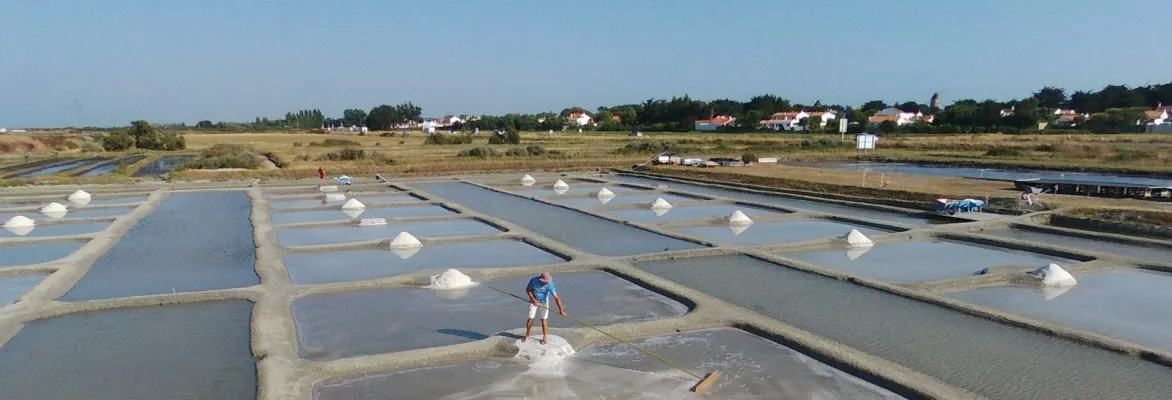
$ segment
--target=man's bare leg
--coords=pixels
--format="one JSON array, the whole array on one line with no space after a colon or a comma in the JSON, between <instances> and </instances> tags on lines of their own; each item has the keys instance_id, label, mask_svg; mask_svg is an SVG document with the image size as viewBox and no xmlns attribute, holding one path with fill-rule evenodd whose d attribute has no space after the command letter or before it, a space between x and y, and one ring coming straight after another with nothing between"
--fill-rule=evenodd
<instances>
[{"instance_id":1,"label":"man's bare leg","mask_svg":"<svg viewBox=\"0 0 1172 400\"><path fill-rule=\"evenodd\" d=\"M522 339L522 342L527 342L528 339L531 333L531 330L533 326L533 322L534 322L532 318L529 318L527 321L525 335Z\"/></svg>"},{"instance_id":2,"label":"man's bare leg","mask_svg":"<svg viewBox=\"0 0 1172 400\"><path fill-rule=\"evenodd\" d=\"M546 319L542 319L543 338L540 342L540 344L547 344L548 328L548 320Z\"/></svg>"}]
</instances>

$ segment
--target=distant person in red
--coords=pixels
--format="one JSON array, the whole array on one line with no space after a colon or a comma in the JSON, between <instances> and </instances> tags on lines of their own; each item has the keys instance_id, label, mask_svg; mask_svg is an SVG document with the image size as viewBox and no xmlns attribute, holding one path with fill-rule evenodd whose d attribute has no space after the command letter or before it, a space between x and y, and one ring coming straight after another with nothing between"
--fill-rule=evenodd
<instances>
[{"instance_id":1,"label":"distant person in red","mask_svg":"<svg viewBox=\"0 0 1172 400\"><path fill-rule=\"evenodd\" d=\"M318 173L319 177L321 181L321 185L326 185L326 173L324 169L320 167L319 166Z\"/></svg>"}]
</instances>

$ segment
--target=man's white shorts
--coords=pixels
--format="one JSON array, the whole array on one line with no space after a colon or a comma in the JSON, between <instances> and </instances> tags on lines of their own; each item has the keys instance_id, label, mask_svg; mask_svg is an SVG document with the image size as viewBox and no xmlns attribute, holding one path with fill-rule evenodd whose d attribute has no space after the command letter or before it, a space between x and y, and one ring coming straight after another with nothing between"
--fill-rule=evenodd
<instances>
[{"instance_id":1,"label":"man's white shorts","mask_svg":"<svg viewBox=\"0 0 1172 400\"><path fill-rule=\"evenodd\" d=\"M529 305L528 318L533 319L535 318L539 308L541 309L542 313L541 319L548 319L549 315L549 303L548 297L543 305L545 307L540 307L533 305L531 301Z\"/></svg>"}]
</instances>

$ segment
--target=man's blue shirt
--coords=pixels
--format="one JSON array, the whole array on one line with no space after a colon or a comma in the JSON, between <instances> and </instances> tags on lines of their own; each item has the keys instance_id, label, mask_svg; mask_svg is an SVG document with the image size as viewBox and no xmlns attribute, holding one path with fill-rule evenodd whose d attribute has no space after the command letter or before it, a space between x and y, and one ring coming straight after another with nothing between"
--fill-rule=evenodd
<instances>
[{"instance_id":1,"label":"man's blue shirt","mask_svg":"<svg viewBox=\"0 0 1172 400\"><path fill-rule=\"evenodd\" d=\"M547 284L540 283L540 277L533 277L528 283L526 291L532 290L536 299L540 303L546 303L551 294L557 295L555 283L551 281Z\"/></svg>"}]
</instances>

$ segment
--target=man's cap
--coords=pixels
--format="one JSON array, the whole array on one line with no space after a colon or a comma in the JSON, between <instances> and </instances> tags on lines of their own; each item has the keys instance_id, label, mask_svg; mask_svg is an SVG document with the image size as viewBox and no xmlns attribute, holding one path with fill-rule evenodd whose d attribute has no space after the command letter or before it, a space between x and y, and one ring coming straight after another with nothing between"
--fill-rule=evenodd
<instances>
[{"instance_id":1,"label":"man's cap","mask_svg":"<svg viewBox=\"0 0 1172 400\"><path fill-rule=\"evenodd\" d=\"M539 280L543 283L549 283L552 281L552 277L550 273L548 272L542 272Z\"/></svg>"}]
</instances>

